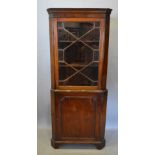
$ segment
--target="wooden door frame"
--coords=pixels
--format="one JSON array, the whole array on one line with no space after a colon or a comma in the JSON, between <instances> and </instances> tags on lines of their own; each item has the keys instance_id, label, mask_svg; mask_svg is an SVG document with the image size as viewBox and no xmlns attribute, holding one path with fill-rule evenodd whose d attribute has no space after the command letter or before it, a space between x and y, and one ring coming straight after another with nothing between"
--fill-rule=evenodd
<instances>
[{"instance_id":1,"label":"wooden door frame","mask_svg":"<svg viewBox=\"0 0 155 155\"><path fill-rule=\"evenodd\" d=\"M93 90L102 89L103 73L104 54L105 53L104 48L104 44L105 34L104 36L105 30L105 24L104 26L105 21L104 18L54 18L53 23L54 21L53 25L54 31L53 30L54 40L53 42L54 46L54 60L53 58L54 62L55 74L54 72L55 78L54 77L55 83L55 85L56 89L69 90ZM98 72L98 85L96 86L60 86L59 83L59 75L58 52L58 35L57 26L57 22L89 22L87 21L92 22L100 22L100 31L99 48L99 55Z\"/></svg>"}]
</instances>

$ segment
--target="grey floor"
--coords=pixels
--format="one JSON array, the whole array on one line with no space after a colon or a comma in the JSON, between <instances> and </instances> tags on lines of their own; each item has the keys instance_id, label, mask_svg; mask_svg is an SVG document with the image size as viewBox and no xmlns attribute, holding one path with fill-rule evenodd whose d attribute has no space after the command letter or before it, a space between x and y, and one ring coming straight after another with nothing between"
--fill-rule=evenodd
<instances>
[{"instance_id":1,"label":"grey floor","mask_svg":"<svg viewBox=\"0 0 155 155\"><path fill-rule=\"evenodd\" d=\"M74 145L60 145L60 148L58 149L54 149L50 146L51 130L47 129L38 129L38 136L37 144L38 142L37 150L38 148L37 153L38 151L37 155L87 155L85 154L94 155L117 155L118 153L118 146L117 148L118 141L118 137L117 130L111 130L113 129L107 130L106 131L106 144L105 148L101 150L97 150L95 146L93 145L82 145L78 144Z\"/></svg>"}]
</instances>

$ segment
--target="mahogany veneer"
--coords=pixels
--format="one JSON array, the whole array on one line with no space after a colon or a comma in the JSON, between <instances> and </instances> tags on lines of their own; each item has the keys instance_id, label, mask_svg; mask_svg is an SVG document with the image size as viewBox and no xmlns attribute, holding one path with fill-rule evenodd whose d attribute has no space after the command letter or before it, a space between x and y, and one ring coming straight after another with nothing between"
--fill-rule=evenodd
<instances>
[{"instance_id":1,"label":"mahogany veneer","mask_svg":"<svg viewBox=\"0 0 155 155\"><path fill-rule=\"evenodd\" d=\"M51 8L47 10L49 14L50 42L51 75L51 102L52 124L52 138L51 143L54 148L58 148L59 144L78 144L76 143L85 144L95 144L98 149L102 149L105 145L105 141L104 137L105 133L106 109L107 101L107 94L106 83L107 73L108 53L109 31L110 17L111 9L71 9Z\"/></svg>"}]
</instances>

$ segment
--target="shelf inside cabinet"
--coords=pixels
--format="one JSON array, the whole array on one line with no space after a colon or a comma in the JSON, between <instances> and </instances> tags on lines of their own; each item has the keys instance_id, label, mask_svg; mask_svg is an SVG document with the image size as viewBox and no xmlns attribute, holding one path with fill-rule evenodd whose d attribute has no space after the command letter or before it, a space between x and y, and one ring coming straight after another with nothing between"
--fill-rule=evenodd
<instances>
[{"instance_id":1,"label":"shelf inside cabinet","mask_svg":"<svg viewBox=\"0 0 155 155\"><path fill-rule=\"evenodd\" d=\"M58 42L62 43L60 42L65 43L71 43L76 41L71 41L61 40ZM87 43L98 42L96 43L100 42L95 40L89 41L90 40L86 41L81 41L83 42L87 42L85 43L89 42ZM80 41L80 40L79 39L79 41Z\"/></svg>"},{"instance_id":2,"label":"shelf inside cabinet","mask_svg":"<svg viewBox=\"0 0 155 155\"><path fill-rule=\"evenodd\" d=\"M73 63L71 64L59 64L60 67L71 67L69 66L76 67L85 67L87 65L85 64L80 63L82 64L78 63L80 64L77 63ZM92 65L91 67L97 67L97 63L96 65ZM100 61L94 61L92 62L98 63Z\"/></svg>"}]
</instances>

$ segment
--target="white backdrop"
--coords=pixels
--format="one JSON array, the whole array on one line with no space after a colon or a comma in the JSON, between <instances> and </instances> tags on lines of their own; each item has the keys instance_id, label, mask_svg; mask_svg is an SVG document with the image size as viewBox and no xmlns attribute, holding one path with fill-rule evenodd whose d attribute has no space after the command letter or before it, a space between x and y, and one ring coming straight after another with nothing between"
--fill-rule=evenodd
<instances>
[{"instance_id":1,"label":"white backdrop","mask_svg":"<svg viewBox=\"0 0 155 155\"><path fill-rule=\"evenodd\" d=\"M111 16L110 27L109 53L108 73L107 82L107 87L109 91L108 95L107 116L106 124L106 128L117 128L118 122L117 116L118 114L118 64L118 58L117 60L118 54L118 29L117 6L117 0L84 0L86 1L80 0L77 1L73 0L38 0L38 21L37 26L38 24L37 32L38 30L38 35L37 37L38 41L37 66L38 64L37 71L37 87L38 93L37 91L38 119L38 128L51 128L50 105L50 63L49 34L49 27L48 14L46 10L48 8L54 7L57 8L72 8L76 7L83 8L109 8L113 9Z\"/></svg>"}]
</instances>

